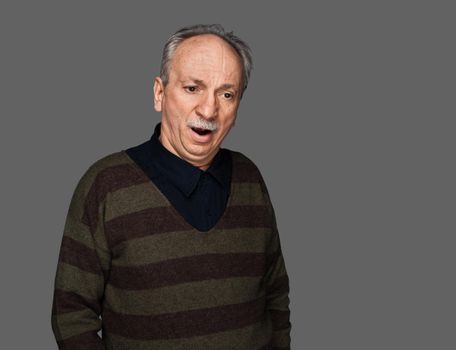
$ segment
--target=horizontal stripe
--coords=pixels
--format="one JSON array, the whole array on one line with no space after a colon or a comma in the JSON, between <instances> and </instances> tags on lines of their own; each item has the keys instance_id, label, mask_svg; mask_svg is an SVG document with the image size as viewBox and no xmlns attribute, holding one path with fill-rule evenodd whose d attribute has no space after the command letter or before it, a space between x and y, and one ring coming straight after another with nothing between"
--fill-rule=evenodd
<instances>
[{"instance_id":1,"label":"horizontal stripe","mask_svg":"<svg viewBox=\"0 0 456 350\"><path fill-rule=\"evenodd\" d=\"M102 275L102 270L101 266L94 249L91 249L75 240L69 237L63 236L60 251L59 260L66 263L77 267L82 270L96 274Z\"/></svg>"},{"instance_id":2,"label":"horizontal stripe","mask_svg":"<svg viewBox=\"0 0 456 350\"><path fill-rule=\"evenodd\" d=\"M266 300L267 309L270 310L274 310L286 312L289 312L289 305L290 301L289 296L288 294L284 294L271 298L267 298L270 296L266 295L267 302Z\"/></svg>"},{"instance_id":3,"label":"horizontal stripe","mask_svg":"<svg viewBox=\"0 0 456 350\"><path fill-rule=\"evenodd\" d=\"M241 328L219 332L198 336L184 337L173 339L143 340L133 339L118 335L108 332L104 337L106 344L106 350L134 349L137 350L171 350L194 349L205 349L209 350L218 349L229 349L244 350L271 349L266 347L260 347L260 344L268 344L271 336L269 325L265 319L261 321Z\"/></svg>"},{"instance_id":4,"label":"horizontal stripe","mask_svg":"<svg viewBox=\"0 0 456 350\"><path fill-rule=\"evenodd\" d=\"M104 347L100 337L99 337L95 331L89 331L66 339L57 341L59 349L70 350L82 350L80 349L89 350L104 350Z\"/></svg>"},{"instance_id":5,"label":"horizontal stripe","mask_svg":"<svg viewBox=\"0 0 456 350\"><path fill-rule=\"evenodd\" d=\"M275 279L270 286L267 286L266 291L267 295L270 297L284 294L289 293L289 279L287 274L285 274Z\"/></svg>"},{"instance_id":6,"label":"horizontal stripe","mask_svg":"<svg viewBox=\"0 0 456 350\"><path fill-rule=\"evenodd\" d=\"M258 349L261 350L273 350L272 344L273 343L269 342L260 348Z\"/></svg>"},{"instance_id":7,"label":"horizontal stripe","mask_svg":"<svg viewBox=\"0 0 456 350\"><path fill-rule=\"evenodd\" d=\"M162 234L170 232L190 230L194 228L188 223L184 219L174 208L169 206L169 207L152 208L113 219L105 224L105 231L111 250L115 249L116 245L124 241L156 234ZM228 206L214 229L226 229L250 227L268 227L270 222L267 206L255 206Z\"/></svg>"},{"instance_id":8,"label":"horizontal stripe","mask_svg":"<svg viewBox=\"0 0 456 350\"><path fill-rule=\"evenodd\" d=\"M141 183L122 188L112 192L110 198L110 202L114 204L106 207L105 220L107 222L117 217L152 208L168 206L168 202L164 198L157 188L153 185L149 179L143 179L146 181Z\"/></svg>"},{"instance_id":9,"label":"horizontal stripe","mask_svg":"<svg viewBox=\"0 0 456 350\"><path fill-rule=\"evenodd\" d=\"M290 319L290 313L288 310L284 311L280 310L269 310L271 317L273 328L273 330L280 330L289 328L290 326L289 317Z\"/></svg>"},{"instance_id":10,"label":"horizontal stripe","mask_svg":"<svg viewBox=\"0 0 456 350\"><path fill-rule=\"evenodd\" d=\"M206 235L193 231L180 231L163 234L151 235L135 239L131 239L118 244L112 251L113 258L112 265L121 266L132 266L158 262L170 259L180 258L197 254L224 253L238 253L247 252L260 253L265 251L265 247L271 236L271 231L267 228L243 228L239 229L215 230L210 234Z\"/></svg>"},{"instance_id":11,"label":"horizontal stripe","mask_svg":"<svg viewBox=\"0 0 456 350\"><path fill-rule=\"evenodd\" d=\"M101 324L102 322L92 310L88 309L83 310L65 313L63 314L53 315L54 321L59 330L60 336L60 340L66 339L75 336L91 331L96 331L101 329Z\"/></svg>"},{"instance_id":12,"label":"horizontal stripe","mask_svg":"<svg viewBox=\"0 0 456 350\"><path fill-rule=\"evenodd\" d=\"M90 228L79 220L73 217L70 212L66 219L65 225L64 232L63 236L72 238L80 243L84 244L85 246L90 247L93 245L93 238L90 232Z\"/></svg>"},{"instance_id":13,"label":"horizontal stripe","mask_svg":"<svg viewBox=\"0 0 456 350\"><path fill-rule=\"evenodd\" d=\"M159 207L155 208L150 208L119 217L111 220L105 224L105 230L111 250L112 250L121 242L131 239L155 234L181 230L185 230L188 226L181 220L175 220L174 215L170 207Z\"/></svg>"},{"instance_id":14,"label":"horizontal stripe","mask_svg":"<svg viewBox=\"0 0 456 350\"><path fill-rule=\"evenodd\" d=\"M257 183L249 183L241 182L239 183L233 183L233 192L237 194L231 199L233 200L229 203L233 206L259 205L268 205L265 203L263 194L261 190L261 186Z\"/></svg>"},{"instance_id":15,"label":"horizontal stripe","mask_svg":"<svg viewBox=\"0 0 456 350\"><path fill-rule=\"evenodd\" d=\"M290 350L291 336L290 337L291 329L291 324L289 324L289 326L285 328L278 330L274 330L273 333L273 342L275 347L272 349L279 349L283 350L286 349Z\"/></svg>"},{"instance_id":16,"label":"horizontal stripe","mask_svg":"<svg viewBox=\"0 0 456 350\"><path fill-rule=\"evenodd\" d=\"M132 163L127 163L108 167L99 171L94 180L85 199L84 208L84 214L82 218L82 222L90 227L92 231L96 228L99 218L98 219L99 208L101 204L105 199L108 193L115 191L119 189L140 183L144 181L144 177L141 177Z\"/></svg>"},{"instance_id":17,"label":"horizontal stripe","mask_svg":"<svg viewBox=\"0 0 456 350\"><path fill-rule=\"evenodd\" d=\"M268 209L265 205L245 205L243 206L233 206L227 207L225 212L217 226L218 229L228 229L248 227L269 227L269 223L270 221Z\"/></svg>"},{"instance_id":18,"label":"horizontal stripe","mask_svg":"<svg viewBox=\"0 0 456 350\"><path fill-rule=\"evenodd\" d=\"M84 298L95 300L100 298L103 292L104 278L98 274L94 274L80 269L76 267L63 262L58 264L55 282L55 288L65 291L71 292L75 291Z\"/></svg>"},{"instance_id":19,"label":"horizontal stripe","mask_svg":"<svg viewBox=\"0 0 456 350\"><path fill-rule=\"evenodd\" d=\"M267 261L268 271L265 277L267 281L266 287L271 289L271 285L277 277L284 273L286 273L285 268L284 260L280 246L271 253L267 254ZM273 247L269 247L270 250Z\"/></svg>"},{"instance_id":20,"label":"horizontal stripe","mask_svg":"<svg viewBox=\"0 0 456 350\"><path fill-rule=\"evenodd\" d=\"M249 182L254 183L258 182L258 178L260 174L258 168L251 162L240 162L239 160L235 160L236 157L232 159L236 161L236 165L233 164L233 168L232 181L235 182Z\"/></svg>"},{"instance_id":21,"label":"horizontal stripe","mask_svg":"<svg viewBox=\"0 0 456 350\"><path fill-rule=\"evenodd\" d=\"M145 340L156 339L169 339L202 335L244 327L260 321L265 317L264 302L264 298L260 298L250 302L196 310L192 310L181 312L148 316L143 316L119 314L105 308L103 314L103 319L107 328L113 333L135 339L141 339Z\"/></svg>"},{"instance_id":22,"label":"horizontal stripe","mask_svg":"<svg viewBox=\"0 0 456 350\"><path fill-rule=\"evenodd\" d=\"M265 258L264 254L258 253L229 253L225 254L206 254L187 257L176 259L171 259L161 262L134 267L112 266L110 278L110 282L114 287L132 290L136 290L161 287L166 286L195 281L200 281L213 278L217 279L234 277L251 276L263 276L265 269Z\"/></svg>"},{"instance_id":23,"label":"horizontal stripe","mask_svg":"<svg viewBox=\"0 0 456 350\"><path fill-rule=\"evenodd\" d=\"M242 303L247 301L252 300L264 295L264 291L261 287L261 277L236 277L225 279L212 279L169 286L162 287L157 289L133 290L135 291L116 288L109 283L106 287L104 306L117 313L126 313L136 315L162 314L183 311L189 309L195 309L208 308L222 305Z\"/></svg>"},{"instance_id":24,"label":"horizontal stripe","mask_svg":"<svg viewBox=\"0 0 456 350\"><path fill-rule=\"evenodd\" d=\"M68 213L63 236L63 240L69 238L86 247L92 250L95 244L97 247L97 255L102 265L102 268L106 270L109 268L110 254L107 245L105 236L103 231L101 227L96 228L95 232L91 232L89 227L84 224L80 221L74 220L74 213ZM66 244L64 241L62 244Z\"/></svg>"},{"instance_id":25,"label":"horizontal stripe","mask_svg":"<svg viewBox=\"0 0 456 350\"><path fill-rule=\"evenodd\" d=\"M102 242L96 241L92 238L91 233L71 230L72 231L66 231L63 236L62 241L66 237L71 239L82 245L88 249L93 250L94 245L96 245L96 255L98 260L101 264L102 270L109 270L111 262L111 252L107 250L107 245ZM106 242L104 237L104 233L100 233L99 237L103 236L103 241ZM99 245L103 245L103 249L101 246Z\"/></svg>"},{"instance_id":26,"label":"horizontal stripe","mask_svg":"<svg viewBox=\"0 0 456 350\"><path fill-rule=\"evenodd\" d=\"M127 187L121 188L111 193L109 200L114 205L107 205L105 215L105 221L107 222L118 217L152 208L169 206L169 202L152 181L146 178L145 182ZM233 181L231 194L236 193L231 200L231 205L260 205L265 204L261 187L258 183L234 183Z\"/></svg>"},{"instance_id":27,"label":"horizontal stripe","mask_svg":"<svg viewBox=\"0 0 456 350\"><path fill-rule=\"evenodd\" d=\"M87 308L91 309L99 315L101 311L100 303L96 300L91 300L83 297L75 292L71 292L55 289L54 292L52 314L60 314L68 312L78 311Z\"/></svg>"}]
</instances>

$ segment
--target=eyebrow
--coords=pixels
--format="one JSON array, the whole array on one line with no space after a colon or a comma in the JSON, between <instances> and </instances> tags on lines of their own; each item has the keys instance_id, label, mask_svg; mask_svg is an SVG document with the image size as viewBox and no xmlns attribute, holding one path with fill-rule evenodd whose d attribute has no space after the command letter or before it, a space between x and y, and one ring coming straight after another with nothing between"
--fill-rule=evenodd
<instances>
[{"instance_id":1,"label":"eyebrow","mask_svg":"<svg viewBox=\"0 0 456 350\"><path fill-rule=\"evenodd\" d=\"M205 85L203 81L202 80L190 77L187 79L190 80L195 83L197 84L204 85ZM183 81L185 81L184 79Z\"/></svg>"},{"instance_id":2,"label":"eyebrow","mask_svg":"<svg viewBox=\"0 0 456 350\"><path fill-rule=\"evenodd\" d=\"M233 89L237 91L234 84L227 83L223 83L218 89ZM203 80L198 79L191 77L189 77L188 80L190 80L196 84L205 86L205 84ZM185 82L187 80L185 79L183 80L181 80L181 82Z\"/></svg>"}]
</instances>

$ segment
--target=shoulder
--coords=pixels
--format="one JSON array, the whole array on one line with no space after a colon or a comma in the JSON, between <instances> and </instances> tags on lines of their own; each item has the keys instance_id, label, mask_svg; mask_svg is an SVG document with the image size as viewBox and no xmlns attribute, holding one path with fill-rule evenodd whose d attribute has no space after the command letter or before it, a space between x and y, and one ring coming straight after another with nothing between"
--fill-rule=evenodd
<instances>
[{"instance_id":1,"label":"shoulder","mask_svg":"<svg viewBox=\"0 0 456 350\"><path fill-rule=\"evenodd\" d=\"M116 172L116 170L125 166L129 166L131 163L131 161L126 154L122 151L118 151L104 156L93 161L88 165L81 179L92 180L98 177L102 177L107 175L111 175Z\"/></svg>"},{"instance_id":2,"label":"shoulder","mask_svg":"<svg viewBox=\"0 0 456 350\"><path fill-rule=\"evenodd\" d=\"M254 162L253 160L241 152L230 150L233 162L233 181L238 183L237 185L243 188L242 192L244 196L246 195L250 195L254 198L260 198L258 202L266 205L269 217L275 220L275 215L272 202L264 179L258 166ZM275 226L275 221L273 221L271 225Z\"/></svg>"},{"instance_id":3,"label":"shoulder","mask_svg":"<svg viewBox=\"0 0 456 350\"><path fill-rule=\"evenodd\" d=\"M239 182L253 182L259 184L263 193L269 198L269 196L265 181L260 169L254 161L249 157L243 153L237 151L229 150L232 155L233 165L233 169Z\"/></svg>"},{"instance_id":4,"label":"shoulder","mask_svg":"<svg viewBox=\"0 0 456 350\"><path fill-rule=\"evenodd\" d=\"M101 157L93 161L87 166L79 180L77 185L76 190L85 194L89 192L96 192L103 196L113 187L128 173L134 173L134 169L132 166L132 160L128 157L124 151L120 151L111 153Z\"/></svg>"},{"instance_id":5,"label":"shoulder","mask_svg":"<svg viewBox=\"0 0 456 350\"><path fill-rule=\"evenodd\" d=\"M253 160L245 154L238 151L231 150L227 149L231 154L233 162L233 167L241 169L245 172L249 172L253 175L261 176L261 174L260 170Z\"/></svg>"}]
</instances>

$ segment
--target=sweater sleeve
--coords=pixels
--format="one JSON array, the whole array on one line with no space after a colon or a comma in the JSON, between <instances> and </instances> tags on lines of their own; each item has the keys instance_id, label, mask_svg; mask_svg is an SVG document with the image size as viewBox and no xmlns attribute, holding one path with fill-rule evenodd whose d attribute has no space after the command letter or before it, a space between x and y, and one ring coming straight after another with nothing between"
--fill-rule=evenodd
<instances>
[{"instance_id":1,"label":"sweater sleeve","mask_svg":"<svg viewBox=\"0 0 456 350\"><path fill-rule=\"evenodd\" d=\"M89 350L101 350L105 349L104 343L97 333L101 328L102 323L100 318L105 284L110 264L110 256L104 233L104 205L105 196L97 184L96 170L92 166L83 176L78 183L72 197L66 219L60 249L55 278L51 320L52 328L59 349L72 350L80 349Z\"/></svg>"},{"instance_id":2,"label":"sweater sleeve","mask_svg":"<svg viewBox=\"0 0 456 350\"><path fill-rule=\"evenodd\" d=\"M265 184L263 179L261 179L261 186L268 203L272 222L273 232L267 251L267 257L268 267L264 279L266 294L266 308L271 316L273 334L272 345L272 349L277 350L289 350L291 345L291 334L290 311L289 306L290 302L289 297L289 280L284 259L282 252L280 238L277 226L275 213Z\"/></svg>"}]
</instances>

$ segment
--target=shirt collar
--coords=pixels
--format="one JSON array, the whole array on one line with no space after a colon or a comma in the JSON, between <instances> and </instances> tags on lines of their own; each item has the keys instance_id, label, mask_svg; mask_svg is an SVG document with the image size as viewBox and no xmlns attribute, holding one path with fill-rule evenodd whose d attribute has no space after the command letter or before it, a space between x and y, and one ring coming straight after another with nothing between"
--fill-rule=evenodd
<instances>
[{"instance_id":1,"label":"shirt collar","mask_svg":"<svg viewBox=\"0 0 456 350\"><path fill-rule=\"evenodd\" d=\"M154 132L150 139L150 145L149 150L152 160L158 169L161 175L163 176L181 191L185 196L189 197L194 190L198 183L202 174L206 172L215 178L224 191L228 192L231 181L232 160L229 151L226 149L220 148L211 163L208 169L204 171L195 166L171 152L163 146L159 139L161 131L161 121L155 127Z\"/></svg>"}]
</instances>

